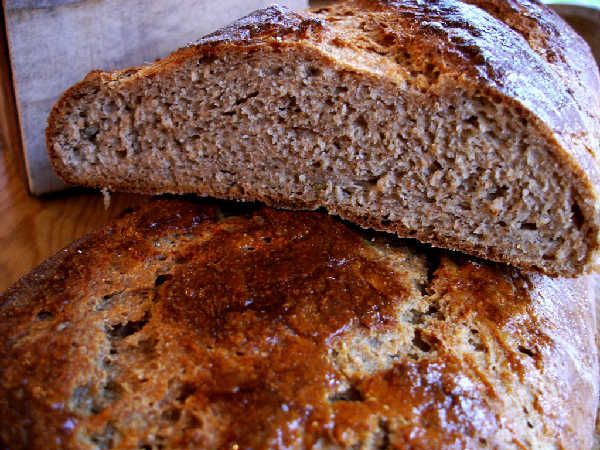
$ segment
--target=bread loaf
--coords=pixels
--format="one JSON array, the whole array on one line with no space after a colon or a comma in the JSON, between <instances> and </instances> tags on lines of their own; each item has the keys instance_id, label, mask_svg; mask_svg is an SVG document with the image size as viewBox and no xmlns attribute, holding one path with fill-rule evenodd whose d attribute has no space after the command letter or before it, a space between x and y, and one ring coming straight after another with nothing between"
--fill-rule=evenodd
<instances>
[{"instance_id":1,"label":"bread loaf","mask_svg":"<svg viewBox=\"0 0 600 450\"><path fill-rule=\"evenodd\" d=\"M230 199L259 200L268 204L298 209L323 208L361 225L553 275L573 275L586 270L598 248L598 171L595 161L599 148L600 80L588 46L556 14L536 2L524 0L482 0L396 1L356 0L298 13L275 6L255 13L149 66L111 72L93 72L63 95L49 117L47 144L55 171L69 183L147 193L192 193Z\"/></svg>"},{"instance_id":2,"label":"bread loaf","mask_svg":"<svg viewBox=\"0 0 600 450\"><path fill-rule=\"evenodd\" d=\"M375 233L364 234L322 213L296 213L262 209L232 215L207 204L162 200L70 245L26 276L0 298L0 447L13 449L206 448L412 448L552 448L587 449L591 444L598 394L593 291L589 278L555 279L428 248Z\"/></svg>"}]
</instances>

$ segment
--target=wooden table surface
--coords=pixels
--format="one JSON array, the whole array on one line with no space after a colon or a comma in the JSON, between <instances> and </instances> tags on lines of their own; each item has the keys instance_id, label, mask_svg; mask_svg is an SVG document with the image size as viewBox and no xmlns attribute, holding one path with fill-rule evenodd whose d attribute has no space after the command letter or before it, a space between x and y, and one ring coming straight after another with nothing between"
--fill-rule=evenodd
<instances>
[{"instance_id":1,"label":"wooden table surface","mask_svg":"<svg viewBox=\"0 0 600 450\"><path fill-rule=\"evenodd\" d=\"M102 195L97 191L77 189L42 197L34 197L29 194L19 166L20 162L16 157L15 153L2 146L0 155L0 293L39 263L75 239L106 224L110 219L119 215L126 209L148 201L150 197L127 194L112 194L109 208L105 209Z\"/></svg>"}]
</instances>

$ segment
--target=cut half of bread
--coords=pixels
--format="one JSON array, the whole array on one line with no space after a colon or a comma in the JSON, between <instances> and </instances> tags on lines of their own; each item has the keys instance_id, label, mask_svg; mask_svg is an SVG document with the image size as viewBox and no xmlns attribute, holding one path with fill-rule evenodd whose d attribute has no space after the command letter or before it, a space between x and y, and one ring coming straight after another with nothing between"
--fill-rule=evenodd
<instances>
[{"instance_id":1,"label":"cut half of bread","mask_svg":"<svg viewBox=\"0 0 600 450\"><path fill-rule=\"evenodd\" d=\"M233 215L201 202L158 201L74 243L38 267L0 297L0 447L13 449L310 448L322 449L555 448L587 449L591 445L598 395L598 373L593 292L589 277L554 279L391 238L389 234L362 233L323 213L287 212L264 208Z\"/></svg>"},{"instance_id":2,"label":"cut half of bread","mask_svg":"<svg viewBox=\"0 0 600 450\"><path fill-rule=\"evenodd\" d=\"M553 275L574 275L587 269L599 247L598 176L600 80L588 46L557 15L536 2L500 0L388 1L356 0L298 13L275 6L255 13L148 66L112 72L93 72L63 95L49 117L46 142L56 172L70 183L146 193L191 193L222 198L263 201L268 204L297 209L322 208L361 225Z\"/></svg>"}]
</instances>

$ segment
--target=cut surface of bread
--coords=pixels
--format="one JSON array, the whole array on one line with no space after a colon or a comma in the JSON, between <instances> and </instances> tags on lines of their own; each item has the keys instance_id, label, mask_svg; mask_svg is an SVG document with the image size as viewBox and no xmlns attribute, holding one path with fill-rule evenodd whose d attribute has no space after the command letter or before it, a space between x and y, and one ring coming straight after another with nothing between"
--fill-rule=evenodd
<instances>
[{"instance_id":1,"label":"cut surface of bread","mask_svg":"<svg viewBox=\"0 0 600 450\"><path fill-rule=\"evenodd\" d=\"M598 248L597 155L599 151L600 81L589 48L556 14L535 2L495 0L393 1L356 0L299 13L275 7L257 12L149 66L113 72L93 72L64 94L51 113L46 137L54 170L69 183L148 193L191 193L228 199L259 200L271 205L300 209L325 207L329 212L365 226L553 275L573 275L586 270Z\"/></svg>"},{"instance_id":2,"label":"cut surface of bread","mask_svg":"<svg viewBox=\"0 0 600 450\"><path fill-rule=\"evenodd\" d=\"M554 279L393 238L382 234L360 232L325 214L310 212L294 213L261 208L231 215L207 203L159 200L72 244L30 273L0 297L0 446L16 449L205 448L423 448L590 448L598 393L593 290L589 277Z\"/></svg>"}]
</instances>

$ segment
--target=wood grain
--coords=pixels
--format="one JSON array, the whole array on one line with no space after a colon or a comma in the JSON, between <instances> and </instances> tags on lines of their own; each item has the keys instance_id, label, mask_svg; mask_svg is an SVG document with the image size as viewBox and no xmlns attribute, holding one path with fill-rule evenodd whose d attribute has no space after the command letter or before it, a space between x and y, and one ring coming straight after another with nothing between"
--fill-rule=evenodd
<instances>
[{"instance_id":1,"label":"wood grain","mask_svg":"<svg viewBox=\"0 0 600 450\"><path fill-rule=\"evenodd\" d=\"M6 147L12 149L18 154L17 160L19 163L19 176L25 176L21 148L22 150L18 120L18 116L13 91L11 72L6 35L6 31L4 25L4 9L0 7L0 38L0 134L4 141Z\"/></svg>"},{"instance_id":2,"label":"wood grain","mask_svg":"<svg viewBox=\"0 0 600 450\"><path fill-rule=\"evenodd\" d=\"M119 215L127 208L143 204L149 201L151 197L128 194L112 194L110 208L104 209L102 194L87 190L71 190L43 197L36 197L29 195L24 180L18 174L18 169L12 153L5 150L0 146L0 293L19 278L48 257L77 238L108 223L111 219Z\"/></svg>"}]
</instances>

